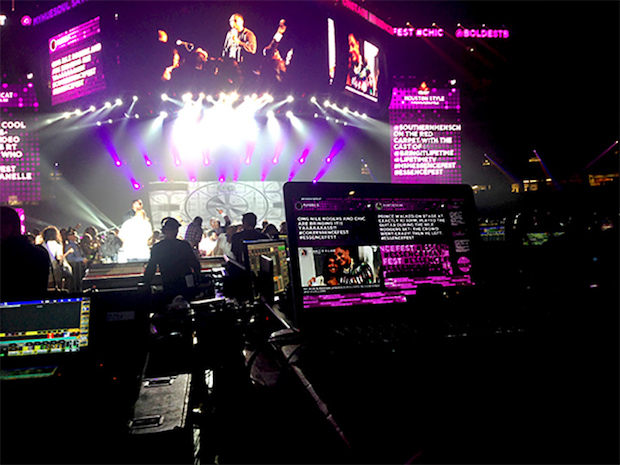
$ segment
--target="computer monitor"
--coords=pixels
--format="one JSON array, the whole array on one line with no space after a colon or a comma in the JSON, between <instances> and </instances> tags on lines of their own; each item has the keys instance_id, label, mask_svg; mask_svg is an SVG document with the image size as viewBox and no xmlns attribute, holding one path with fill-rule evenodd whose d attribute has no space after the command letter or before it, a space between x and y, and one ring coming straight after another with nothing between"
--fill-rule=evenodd
<instances>
[{"instance_id":1,"label":"computer monitor","mask_svg":"<svg viewBox=\"0 0 620 465\"><path fill-rule=\"evenodd\" d=\"M49 299L8 302L0 302L0 356L3 366L33 365L55 355L75 354L85 350L89 345L90 310L91 304L90 297L78 296L80 297L53 298Z\"/></svg>"},{"instance_id":2,"label":"computer monitor","mask_svg":"<svg viewBox=\"0 0 620 465\"><path fill-rule=\"evenodd\" d=\"M277 239L279 240L267 240L247 241L243 242L247 250L246 257L246 269L250 270L255 286L259 287L260 280L258 278L264 277L266 273L272 276L273 295L278 295L284 293L290 281L287 247L285 240ZM255 298L260 294L260 289L255 289ZM263 294L270 294L268 291Z\"/></svg>"},{"instance_id":3,"label":"computer monitor","mask_svg":"<svg viewBox=\"0 0 620 465\"><path fill-rule=\"evenodd\" d=\"M475 256L479 239L479 231L473 193L470 186L449 184L438 185L366 183L326 183L292 182L284 185L284 191L296 317L317 313L335 315L338 310L352 309L357 312L364 309L374 312L386 307L405 306L423 289L441 289L446 292L476 285L478 261Z\"/></svg>"}]
</instances>

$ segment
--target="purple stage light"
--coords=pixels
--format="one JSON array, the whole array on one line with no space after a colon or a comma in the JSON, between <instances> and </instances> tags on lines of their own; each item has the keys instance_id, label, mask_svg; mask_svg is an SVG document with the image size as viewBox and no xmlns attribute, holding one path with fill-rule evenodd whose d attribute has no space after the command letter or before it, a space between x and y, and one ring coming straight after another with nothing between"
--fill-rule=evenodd
<instances>
[{"instance_id":1,"label":"purple stage light","mask_svg":"<svg viewBox=\"0 0 620 465\"><path fill-rule=\"evenodd\" d=\"M274 156L272 160L272 162L274 165L278 163L282 150L283 150L284 142L283 140L279 140L276 146Z\"/></svg>"},{"instance_id":2,"label":"purple stage light","mask_svg":"<svg viewBox=\"0 0 620 465\"><path fill-rule=\"evenodd\" d=\"M302 154L302 155L299 160L300 165L301 164L305 163L305 161L310 151L309 147L308 149L307 147Z\"/></svg>"},{"instance_id":3,"label":"purple stage light","mask_svg":"<svg viewBox=\"0 0 620 465\"><path fill-rule=\"evenodd\" d=\"M30 16L26 15L24 15L21 19L20 23L21 21L22 26L31 26L32 24L32 19Z\"/></svg>"},{"instance_id":4,"label":"purple stage light","mask_svg":"<svg viewBox=\"0 0 620 465\"><path fill-rule=\"evenodd\" d=\"M255 142L249 140L247 146L246 151L246 155L245 164L248 165L251 163L252 156L255 149Z\"/></svg>"},{"instance_id":5,"label":"purple stage light","mask_svg":"<svg viewBox=\"0 0 620 465\"><path fill-rule=\"evenodd\" d=\"M331 163L334 157L342 150L345 145L345 141L342 139L338 139L335 143L331 150L329 156L325 159L326 163Z\"/></svg>"},{"instance_id":6,"label":"purple stage light","mask_svg":"<svg viewBox=\"0 0 620 465\"><path fill-rule=\"evenodd\" d=\"M318 172L313 181L313 182L317 182L321 180L327 172L328 171L328 167L327 166L323 166L319 172Z\"/></svg>"}]
</instances>

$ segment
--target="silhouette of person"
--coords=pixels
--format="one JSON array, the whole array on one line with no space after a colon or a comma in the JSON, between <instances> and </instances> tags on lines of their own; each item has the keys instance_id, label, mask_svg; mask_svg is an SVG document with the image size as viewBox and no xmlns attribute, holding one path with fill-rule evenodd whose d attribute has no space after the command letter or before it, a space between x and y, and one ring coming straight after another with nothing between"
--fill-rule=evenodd
<instances>
[{"instance_id":1,"label":"silhouette of person","mask_svg":"<svg viewBox=\"0 0 620 465\"><path fill-rule=\"evenodd\" d=\"M42 246L32 244L28 238L21 234L19 214L14 209L3 205L0 210L0 301L7 301L18 300L44 296L47 292L48 278L51 266L48 252Z\"/></svg>"},{"instance_id":2,"label":"silhouette of person","mask_svg":"<svg viewBox=\"0 0 620 465\"><path fill-rule=\"evenodd\" d=\"M173 218L168 217L162 220L162 230L164 238L152 246L150 258L144 272L143 283L148 287L151 283L158 268L161 275L165 296L171 298L180 295L189 300L197 294L197 286L200 275L200 263L193 250L192 246L186 241L177 239L180 223Z\"/></svg>"},{"instance_id":3,"label":"silhouette of person","mask_svg":"<svg viewBox=\"0 0 620 465\"><path fill-rule=\"evenodd\" d=\"M267 235L256 229L257 217L255 213L249 212L242 215L242 231L238 232L233 235L231 240L232 250L236 260L241 264L245 263L244 246L244 241L267 239L269 239Z\"/></svg>"}]
</instances>

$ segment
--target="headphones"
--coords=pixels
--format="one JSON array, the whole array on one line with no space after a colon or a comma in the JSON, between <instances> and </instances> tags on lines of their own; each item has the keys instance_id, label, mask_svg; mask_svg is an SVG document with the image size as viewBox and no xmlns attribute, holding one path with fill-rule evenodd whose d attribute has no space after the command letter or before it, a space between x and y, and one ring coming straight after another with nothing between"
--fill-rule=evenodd
<instances>
[{"instance_id":1,"label":"headphones","mask_svg":"<svg viewBox=\"0 0 620 465\"><path fill-rule=\"evenodd\" d=\"M161 220L161 222L162 230L167 229L176 229L180 228L181 225L175 218L171 217L166 217Z\"/></svg>"}]
</instances>

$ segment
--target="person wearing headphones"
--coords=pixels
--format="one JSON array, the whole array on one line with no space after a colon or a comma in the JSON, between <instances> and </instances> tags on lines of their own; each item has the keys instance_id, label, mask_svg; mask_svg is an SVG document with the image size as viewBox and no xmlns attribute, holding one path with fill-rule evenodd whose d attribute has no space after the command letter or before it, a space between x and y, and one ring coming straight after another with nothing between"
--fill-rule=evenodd
<instances>
[{"instance_id":1,"label":"person wearing headphones","mask_svg":"<svg viewBox=\"0 0 620 465\"><path fill-rule=\"evenodd\" d=\"M148 289L158 268L162 279L164 293L172 298L181 295L189 300L196 295L200 276L200 263L188 241L177 239L178 232L181 225L175 218L167 217L162 220L162 231L164 238L152 246L150 258L144 272L143 283Z\"/></svg>"}]
</instances>

